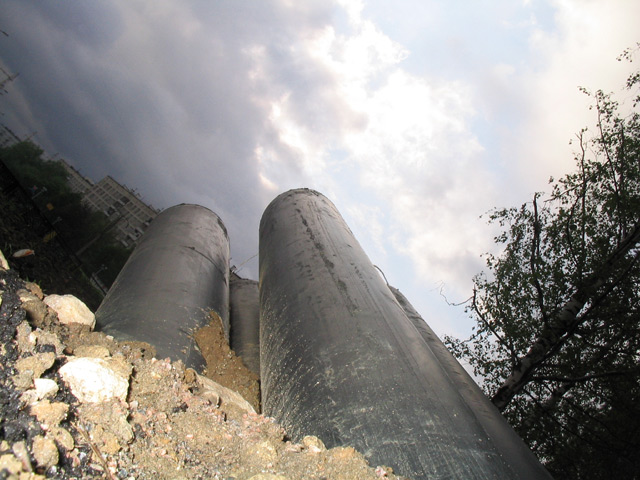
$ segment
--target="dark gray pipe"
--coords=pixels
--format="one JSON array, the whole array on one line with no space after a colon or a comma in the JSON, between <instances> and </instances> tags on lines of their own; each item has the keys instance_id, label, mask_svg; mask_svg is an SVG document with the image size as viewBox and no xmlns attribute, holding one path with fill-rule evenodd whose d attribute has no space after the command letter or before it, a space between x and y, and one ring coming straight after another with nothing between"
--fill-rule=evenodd
<instances>
[{"instance_id":1,"label":"dark gray pipe","mask_svg":"<svg viewBox=\"0 0 640 480\"><path fill-rule=\"evenodd\" d=\"M193 333L199 328L209 323L208 311L213 310L221 317L226 333L229 329L228 299L229 295L229 241L225 226L216 214L203 206L182 204L163 211L155 218L116 279L96 313L96 322L99 329L117 339L147 342L155 347L157 357L183 361L186 366L199 370L204 368L205 362L193 339Z\"/></svg>"},{"instance_id":2,"label":"dark gray pipe","mask_svg":"<svg viewBox=\"0 0 640 480\"><path fill-rule=\"evenodd\" d=\"M252 372L259 376L260 372L259 359L259 303L258 282L240 277L232 272L230 282L230 346Z\"/></svg>"},{"instance_id":3,"label":"dark gray pipe","mask_svg":"<svg viewBox=\"0 0 640 480\"><path fill-rule=\"evenodd\" d=\"M401 292L396 288L389 286L396 299L423 339L436 357L443 371L469 407L479 425L487 434L503 457L511 459L515 463L523 465L533 462L528 468L534 469L539 466L538 460L532 455L530 450L472 378L447 348Z\"/></svg>"},{"instance_id":4,"label":"dark gray pipe","mask_svg":"<svg viewBox=\"0 0 640 480\"><path fill-rule=\"evenodd\" d=\"M440 358L425 341L369 260L333 204L319 193L309 190L294 190L278 196L266 209L260 224L261 379L263 412L281 422L294 439L310 434L320 437L328 447L350 445L361 451L372 464L392 466L397 473L417 479L532 479L551 478L504 421L495 428L488 428L478 417L495 414L484 411L460 392L461 385L441 363Z\"/></svg>"}]
</instances>

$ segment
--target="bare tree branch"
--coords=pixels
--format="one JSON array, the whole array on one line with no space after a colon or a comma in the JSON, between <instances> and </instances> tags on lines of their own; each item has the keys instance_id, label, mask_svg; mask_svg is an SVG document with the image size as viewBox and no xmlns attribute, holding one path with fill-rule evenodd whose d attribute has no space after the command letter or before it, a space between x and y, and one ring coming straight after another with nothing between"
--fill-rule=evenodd
<instances>
[{"instance_id":1,"label":"bare tree branch","mask_svg":"<svg viewBox=\"0 0 640 480\"><path fill-rule=\"evenodd\" d=\"M490 321L486 319L486 318L478 306L476 299L477 292L475 288L474 289L471 308L477 314L479 319L485 326L497 339L499 343L509 351L512 363L512 365L515 365L517 361L517 354L514 347L512 343L504 338L494 327Z\"/></svg>"},{"instance_id":2,"label":"bare tree branch","mask_svg":"<svg viewBox=\"0 0 640 480\"><path fill-rule=\"evenodd\" d=\"M539 194L535 193L533 199L534 216L533 221L533 235L530 258L529 264L534 286L537 293L538 302L543 322L544 322L545 326L548 325L548 317L545 306L543 290L539 280L539 274L536 263L540 256L540 242L541 228L538 211L537 199Z\"/></svg>"}]
</instances>

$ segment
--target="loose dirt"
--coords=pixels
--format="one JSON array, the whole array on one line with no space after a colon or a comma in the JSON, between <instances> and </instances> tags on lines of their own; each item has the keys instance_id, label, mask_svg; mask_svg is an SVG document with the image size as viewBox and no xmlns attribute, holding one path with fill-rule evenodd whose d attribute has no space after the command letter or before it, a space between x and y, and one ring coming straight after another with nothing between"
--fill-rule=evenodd
<instances>
[{"instance_id":1,"label":"loose dirt","mask_svg":"<svg viewBox=\"0 0 640 480\"><path fill-rule=\"evenodd\" d=\"M239 393L252 405L256 412L260 412L260 401L259 380L257 376L248 369L242 361L229 346L224 335L221 318L214 312L210 313L211 320L210 324L196 332L195 339L200 350L205 359L207 366L203 374L214 381Z\"/></svg>"}]
</instances>

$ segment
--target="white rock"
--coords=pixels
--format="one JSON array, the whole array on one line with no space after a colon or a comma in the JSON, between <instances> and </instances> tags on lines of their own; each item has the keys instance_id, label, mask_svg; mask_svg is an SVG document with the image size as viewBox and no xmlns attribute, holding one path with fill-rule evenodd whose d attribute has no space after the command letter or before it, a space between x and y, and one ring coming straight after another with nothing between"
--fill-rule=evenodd
<instances>
[{"instance_id":1,"label":"white rock","mask_svg":"<svg viewBox=\"0 0 640 480\"><path fill-rule=\"evenodd\" d=\"M44 378L38 378L34 380L34 384L35 390L37 394L38 400L48 397L55 396L58 391L58 387L57 383L53 380Z\"/></svg>"},{"instance_id":2,"label":"white rock","mask_svg":"<svg viewBox=\"0 0 640 480\"><path fill-rule=\"evenodd\" d=\"M44 298L44 303L57 312L59 320L62 324L78 323L88 325L93 329L95 325L95 316L84 303L73 295L54 295L49 295Z\"/></svg>"},{"instance_id":3,"label":"white rock","mask_svg":"<svg viewBox=\"0 0 640 480\"><path fill-rule=\"evenodd\" d=\"M111 367L108 361L98 358L81 357L73 359L60 368L59 372L63 379L69 386L73 394L82 402L89 402L96 403L106 401L115 398L126 400L129 384L129 378Z\"/></svg>"},{"instance_id":4,"label":"white rock","mask_svg":"<svg viewBox=\"0 0 640 480\"><path fill-rule=\"evenodd\" d=\"M225 387L210 379L200 375L196 374L197 379L200 390L199 395L211 399L216 399L214 403L218 403L219 402L223 404L230 403L249 413L256 413L254 408L238 393L230 389Z\"/></svg>"},{"instance_id":5,"label":"white rock","mask_svg":"<svg viewBox=\"0 0 640 480\"><path fill-rule=\"evenodd\" d=\"M42 378L36 378L34 381L34 388L24 391L20 398L24 405L34 405L41 400L48 397L54 397L58 391L58 385L54 380Z\"/></svg>"}]
</instances>

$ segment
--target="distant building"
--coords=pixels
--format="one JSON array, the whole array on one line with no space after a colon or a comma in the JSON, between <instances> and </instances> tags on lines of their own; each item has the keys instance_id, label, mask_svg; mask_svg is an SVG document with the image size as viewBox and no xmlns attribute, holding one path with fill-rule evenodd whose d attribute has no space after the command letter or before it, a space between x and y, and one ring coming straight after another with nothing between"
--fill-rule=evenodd
<instances>
[{"instance_id":1,"label":"distant building","mask_svg":"<svg viewBox=\"0 0 640 480\"><path fill-rule=\"evenodd\" d=\"M62 159L57 161L64 167L68 174L67 179L68 184L72 191L76 193L83 194L93 187L94 183L89 178L85 177L72 166Z\"/></svg>"},{"instance_id":2,"label":"distant building","mask_svg":"<svg viewBox=\"0 0 640 480\"><path fill-rule=\"evenodd\" d=\"M109 219L112 224L112 232L115 238L126 247L134 246L147 228L152 220L159 212L151 206L142 201L140 197L136 192L121 184L108 175L96 184L90 179L84 176L72 166L63 160L57 160L65 169L68 174L67 178L68 184L73 191L82 195L82 203L92 210L104 213Z\"/></svg>"},{"instance_id":3,"label":"distant building","mask_svg":"<svg viewBox=\"0 0 640 480\"><path fill-rule=\"evenodd\" d=\"M127 247L131 247L135 245L153 219L160 212L152 206L145 203L135 191L119 183L110 176L105 177L97 183L86 177L64 160L54 160L64 167L67 173L68 184L72 191L81 195L83 204L92 210L102 212L109 218L115 239ZM8 147L22 140L10 129L4 125L0 124L0 147Z\"/></svg>"},{"instance_id":4,"label":"distant building","mask_svg":"<svg viewBox=\"0 0 640 480\"><path fill-rule=\"evenodd\" d=\"M119 183L110 176L106 176L83 193L83 203L92 210L102 212L115 224L113 231L115 238L126 247L134 246L152 221L159 212L152 206L144 203L136 192Z\"/></svg>"}]
</instances>

